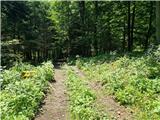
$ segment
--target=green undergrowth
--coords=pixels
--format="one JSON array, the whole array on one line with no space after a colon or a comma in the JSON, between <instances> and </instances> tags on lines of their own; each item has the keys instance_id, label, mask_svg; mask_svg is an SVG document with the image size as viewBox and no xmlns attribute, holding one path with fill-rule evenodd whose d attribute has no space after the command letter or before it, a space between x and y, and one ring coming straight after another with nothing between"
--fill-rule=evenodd
<instances>
[{"instance_id":1,"label":"green undergrowth","mask_svg":"<svg viewBox=\"0 0 160 120\"><path fill-rule=\"evenodd\" d=\"M49 86L49 81L53 80L54 70L53 71L53 66L51 62L47 62L40 65L42 66L35 67L31 65L27 64L19 63L17 64L13 67L8 70L4 70L2 73L2 79L3 77L2 84L2 89L0 92L1 96L0 99L1 115L1 119L4 120L28 120L33 118L38 110L40 104L44 97L47 90Z\"/></svg>"},{"instance_id":2,"label":"green undergrowth","mask_svg":"<svg viewBox=\"0 0 160 120\"><path fill-rule=\"evenodd\" d=\"M146 54L138 56L130 54L131 55L125 55L121 56L121 55L115 53L98 56L91 58L81 58L76 61L76 65L82 70L83 70L88 77L90 79L94 79L100 81L105 86L107 94L108 93L114 95L116 100L121 104L132 108L136 118L136 120L160 120L160 50L158 49L159 50L149 53L151 54Z\"/></svg>"},{"instance_id":3,"label":"green undergrowth","mask_svg":"<svg viewBox=\"0 0 160 120\"><path fill-rule=\"evenodd\" d=\"M70 69L68 69L67 76L68 74L67 81L67 85L69 92L70 103L71 119L74 120L108 120L106 116L99 113L94 104L96 100L96 96L94 92L90 89L87 86L84 79L81 78L77 75Z\"/></svg>"}]
</instances>

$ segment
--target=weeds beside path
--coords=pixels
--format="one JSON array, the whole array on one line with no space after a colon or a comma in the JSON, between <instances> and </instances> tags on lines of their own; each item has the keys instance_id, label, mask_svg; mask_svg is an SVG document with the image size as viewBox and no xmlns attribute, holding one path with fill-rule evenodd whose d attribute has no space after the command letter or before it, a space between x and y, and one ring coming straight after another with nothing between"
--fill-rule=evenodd
<instances>
[{"instance_id":1,"label":"weeds beside path","mask_svg":"<svg viewBox=\"0 0 160 120\"><path fill-rule=\"evenodd\" d=\"M114 97L106 94L105 95L104 88L101 83L101 82L94 80L88 80L88 85L96 94L97 99L96 100L95 107L97 107L97 109L101 112L105 114L110 118L108 119L121 120L131 120L133 119L130 110L121 105L117 102L114 99ZM87 76L85 76L85 73L84 73L79 69L76 67L72 67L72 68L77 74L78 75L81 77L85 78L86 77L87 79Z\"/></svg>"}]
</instances>

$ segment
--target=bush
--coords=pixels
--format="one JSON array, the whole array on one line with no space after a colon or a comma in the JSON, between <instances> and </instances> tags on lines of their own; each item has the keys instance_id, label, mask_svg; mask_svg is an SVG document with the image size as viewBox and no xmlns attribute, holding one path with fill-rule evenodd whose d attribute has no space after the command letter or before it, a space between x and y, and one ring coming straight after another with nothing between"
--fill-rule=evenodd
<instances>
[{"instance_id":1,"label":"bush","mask_svg":"<svg viewBox=\"0 0 160 120\"><path fill-rule=\"evenodd\" d=\"M48 86L48 81L52 80L53 74L54 76L53 66L51 62L46 62L48 63L43 63L42 66L34 67L30 65L21 63L21 64L22 65L13 67L8 70L4 70L3 74L2 72L3 78L3 84L2 82L3 88L1 92L0 103L0 107L2 108L1 117L4 120L27 120L33 118L38 109L39 106L45 94L43 93L47 90ZM33 70L35 71L34 75L28 78L25 78L20 75L24 72L24 70L32 71Z\"/></svg>"}]
</instances>

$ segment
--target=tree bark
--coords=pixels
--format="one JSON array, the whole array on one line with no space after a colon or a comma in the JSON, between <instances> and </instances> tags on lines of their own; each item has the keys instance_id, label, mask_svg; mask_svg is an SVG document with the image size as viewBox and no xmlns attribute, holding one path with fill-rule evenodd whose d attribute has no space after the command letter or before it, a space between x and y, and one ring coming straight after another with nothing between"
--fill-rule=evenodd
<instances>
[{"instance_id":1,"label":"tree bark","mask_svg":"<svg viewBox=\"0 0 160 120\"><path fill-rule=\"evenodd\" d=\"M70 57L71 53L71 45L72 41L70 40L72 40L71 31L70 22L70 18L72 15L72 13L70 7L69 7L71 3L69 0L67 3L66 1L67 8L68 6L67 13L67 19L68 29L68 33L67 46L67 57ZM57 60L57 52L59 48L57 46L55 54L56 54L55 60L56 58Z\"/></svg>"},{"instance_id":2,"label":"tree bark","mask_svg":"<svg viewBox=\"0 0 160 120\"><path fill-rule=\"evenodd\" d=\"M148 30L146 34L146 39L144 45L145 50L147 50L149 42L149 38L151 35L151 30L152 26L151 22L152 24L152 19L153 7L153 3L154 2L150 1L150 14L149 21Z\"/></svg>"},{"instance_id":3,"label":"tree bark","mask_svg":"<svg viewBox=\"0 0 160 120\"><path fill-rule=\"evenodd\" d=\"M160 1L156 1L156 38L157 44L160 44Z\"/></svg>"},{"instance_id":4,"label":"tree bark","mask_svg":"<svg viewBox=\"0 0 160 120\"><path fill-rule=\"evenodd\" d=\"M39 63L40 60L40 50L37 51L37 57Z\"/></svg>"},{"instance_id":5,"label":"tree bark","mask_svg":"<svg viewBox=\"0 0 160 120\"><path fill-rule=\"evenodd\" d=\"M124 15L124 20L123 33L123 37L122 48L124 52L125 50L126 38L126 29L125 24L126 20L125 22L126 17Z\"/></svg>"},{"instance_id":6,"label":"tree bark","mask_svg":"<svg viewBox=\"0 0 160 120\"><path fill-rule=\"evenodd\" d=\"M128 50L130 53L131 49L131 45L130 32L130 1L128 1Z\"/></svg>"},{"instance_id":7,"label":"tree bark","mask_svg":"<svg viewBox=\"0 0 160 120\"><path fill-rule=\"evenodd\" d=\"M98 41L97 36L97 25L98 11L98 1L94 1L95 11L95 18L94 31L94 46L93 44L95 53L96 55L98 51L98 43L97 39Z\"/></svg>"},{"instance_id":8,"label":"tree bark","mask_svg":"<svg viewBox=\"0 0 160 120\"><path fill-rule=\"evenodd\" d=\"M13 39L17 38L16 37L16 21L13 25Z\"/></svg>"},{"instance_id":9,"label":"tree bark","mask_svg":"<svg viewBox=\"0 0 160 120\"><path fill-rule=\"evenodd\" d=\"M135 6L136 8L135 4L135 0L133 3L134 6L133 7L132 22L131 28L131 32L130 35L131 33L130 41L131 47L130 45L131 48L131 52L133 48L133 38L134 28L135 14Z\"/></svg>"},{"instance_id":10,"label":"tree bark","mask_svg":"<svg viewBox=\"0 0 160 120\"><path fill-rule=\"evenodd\" d=\"M82 39L85 39L85 27L86 29L85 24L85 1L80 1L79 4L79 10L81 22L81 29ZM86 50L85 49L81 49L81 54L84 55L85 55Z\"/></svg>"},{"instance_id":11,"label":"tree bark","mask_svg":"<svg viewBox=\"0 0 160 120\"><path fill-rule=\"evenodd\" d=\"M84 26L85 22L85 1L80 1L79 3L80 15L82 23L82 26Z\"/></svg>"}]
</instances>

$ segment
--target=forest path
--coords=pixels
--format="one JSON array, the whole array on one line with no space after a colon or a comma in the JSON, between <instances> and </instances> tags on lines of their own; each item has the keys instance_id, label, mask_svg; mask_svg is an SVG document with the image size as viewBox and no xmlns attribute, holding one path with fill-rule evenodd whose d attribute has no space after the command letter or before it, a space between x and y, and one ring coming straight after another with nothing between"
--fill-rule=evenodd
<instances>
[{"instance_id":1,"label":"forest path","mask_svg":"<svg viewBox=\"0 0 160 120\"><path fill-rule=\"evenodd\" d=\"M69 116L68 101L68 97L66 93L66 88L65 84L66 76L64 72L63 68L61 68L58 64L55 68L55 74L54 78L56 82L51 83L51 87L50 91L47 95L44 101L45 104L42 107L42 112L36 116L35 120L70 120L67 117Z\"/></svg>"},{"instance_id":2,"label":"forest path","mask_svg":"<svg viewBox=\"0 0 160 120\"><path fill-rule=\"evenodd\" d=\"M121 105L117 102L115 100L113 96L109 95L106 94L104 86L103 87L100 81L92 80L88 80L88 85L96 94L97 99L95 105L96 108L100 111L105 114L109 117L109 120L133 120L133 117L129 109ZM83 78L85 78L86 77L84 73L79 69L76 67L72 67L72 68L76 73L78 75Z\"/></svg>"}]
</instances>

